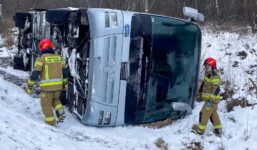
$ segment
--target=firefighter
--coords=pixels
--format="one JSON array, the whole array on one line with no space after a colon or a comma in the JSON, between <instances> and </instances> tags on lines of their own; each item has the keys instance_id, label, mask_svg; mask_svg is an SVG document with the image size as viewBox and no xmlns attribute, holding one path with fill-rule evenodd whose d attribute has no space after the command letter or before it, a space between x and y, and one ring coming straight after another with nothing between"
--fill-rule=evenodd
<instances>
[{"instance_id":1,"label":"firefighter","mask_svg":"<svg viewBox=\"0 0 257 150\"><path fill-rule=\"evenodd\" d=\"M199 124L197 125L198 124L193 125L192 129L192 133L193 132L197 134L203 135L207 125L209 119L210 119L213 125L213 131L215 135L220 136L221 136L222 132L222 126L217 112L218 106L219 101L220 103L220 94L219 96L221 79L216 67L216 60L212 58L207 58L204 62L205 72L205 76L204 80L201 85L197 99L197 101L204 101L204 104L201 110L199 118Z\"/></svg>"},{"instance_id":2,"label":"firefighter","mask_svg":"<svg viewBox=\"0 0 257 150\"><path fill-rule=\"evenodd\" d=\"M34 67L29 80L28 81L27 91L30 95L32 93L32 89L35 83L39 80L39 84L41 91L40 95L41 101L41 106L43 113L45 117L45 122L50 125L54 125L59 122L62 122L65 117L64 112L63 106L60 101L59 98L62 90L66 90L67 86L67 80L68 72L62 59L60 56L55 54L53 49L53 45L51 41L47 39L43 39L39 44L39 48L42 53L42 56L37 58L35 62ZM57 119L56 121L53 111L54 109Z\"/></svg>"}]
</instances>

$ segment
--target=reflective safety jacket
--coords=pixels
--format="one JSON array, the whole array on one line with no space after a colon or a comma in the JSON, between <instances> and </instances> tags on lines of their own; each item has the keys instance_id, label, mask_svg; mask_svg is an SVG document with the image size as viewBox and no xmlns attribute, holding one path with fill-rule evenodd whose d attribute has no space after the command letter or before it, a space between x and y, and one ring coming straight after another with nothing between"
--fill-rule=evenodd
<instances>
[{"instance_id":1,"label":"reflective safety jacket","mask_svg":"<svg viewBox=\"0 0 257 150\"><path fill-rule=\"evenodd\" d=\"M50 50L51 53L45 53L40 57L37 58L35 62L33 71L29 80L28 81L28 86L33 87L35 83L35 82L39 80L39 85L42 91L54 91L63 90L65 85L67 81L67 75L68 77L67 71L65 67L65 65L60 56L53 53L53 50Z\"/></svg>"},{"instance_id":2,"label":"reflective safety jacket","mask_svg":"<svg viewBox=\"0 0 257 150\"><path fill-rule=\"evenodd\" d=\"M205 77L200 88L199 93L202 95L200 95L203 100L213 102L211 103L218 104L220 101L220 86L221 82L220 75L219 75L217 70L215 68L213 71L207 72L205 73Z\"/></svg>"}]
</instances>

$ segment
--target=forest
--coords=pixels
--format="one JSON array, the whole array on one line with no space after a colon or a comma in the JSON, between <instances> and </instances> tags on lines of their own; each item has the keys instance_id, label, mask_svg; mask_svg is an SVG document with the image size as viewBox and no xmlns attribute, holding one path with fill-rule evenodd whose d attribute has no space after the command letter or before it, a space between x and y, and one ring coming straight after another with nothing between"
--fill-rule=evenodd
<instances>
[{"instance_id":1,"label":"forest","mask_svg":"<svg viewBox=\"0 0 257 150\"><path fill-rule=\"evenodd\" d=\"M257 0L0 0L0 4L2 4L3 14L2 26L12 26L12 17L16 11L21 12L26 12L33 8L48 9L68 7L93 8L107 8L124 10L131 11L144 12L163 15L168 16L184 18L185 19L182 13L182 8L185 6L196 8L200 12L204 14L206 19L204 23L206 25L218 26L222 28L233 26L250 26L255 29L256 28L257 4Z\"/></svg>"}]
</instances>

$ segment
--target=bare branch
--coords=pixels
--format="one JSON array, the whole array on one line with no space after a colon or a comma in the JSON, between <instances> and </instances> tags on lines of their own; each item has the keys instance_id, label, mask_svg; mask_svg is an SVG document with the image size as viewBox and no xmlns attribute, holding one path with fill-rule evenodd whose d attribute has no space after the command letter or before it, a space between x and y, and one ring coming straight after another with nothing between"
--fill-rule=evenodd
<instances>
[{"instance_id":1,"label":"bare branch","mask_svg":"<svg viewBox=\"0 0 257 150\"><path fill-rule=\"evenodd\" d=\"M129 3L126 10L130 10L131 0L129 0Z\"/></svg>"},{"instance_id":2,"label":"bare branch","mask_svg":"<svg viewBox=\"0 0 257 150\"><path fill-rule=\"evenodd\" d=\"M32 6L32 8L35 8L36 4L37 4L38 0L35 0Z\"/></svg>"}]
</instances>

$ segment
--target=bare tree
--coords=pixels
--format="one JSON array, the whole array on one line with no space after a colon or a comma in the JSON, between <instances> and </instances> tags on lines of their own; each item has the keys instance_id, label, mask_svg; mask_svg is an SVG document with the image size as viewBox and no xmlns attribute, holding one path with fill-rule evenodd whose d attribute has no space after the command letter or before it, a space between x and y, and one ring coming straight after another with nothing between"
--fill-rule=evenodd
<instances>
[{"instance_id":1,"label":"bare tree","mask_svg":"<svg viewBox=\"0 0 257 150\"><path fill-rule=\"evenodd\" d=\"M3 4L3 17L11 20L11 16L13 16L16 11L27 12L31 8L43 8L48 9L64 7L74 7L93 8L91 7L100 8L108 8L125 10L142 12L146 12L164 15L176 17L183 17L182 12L182 8L185 6L196 8L205 15L207 22L211 22L214 24L218 24L223 26L227 26L231 24L251 25L256 29L257 19L257 0L193 0L131 0L49 0L45 1L37 0L0 0L0 3Z\"/></svg>"}]
</instances>

